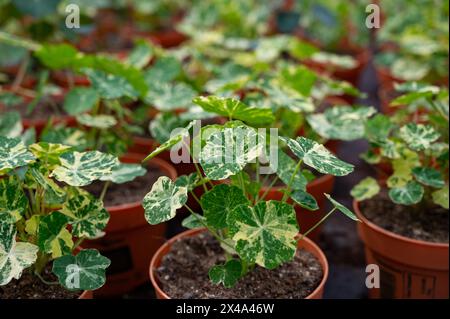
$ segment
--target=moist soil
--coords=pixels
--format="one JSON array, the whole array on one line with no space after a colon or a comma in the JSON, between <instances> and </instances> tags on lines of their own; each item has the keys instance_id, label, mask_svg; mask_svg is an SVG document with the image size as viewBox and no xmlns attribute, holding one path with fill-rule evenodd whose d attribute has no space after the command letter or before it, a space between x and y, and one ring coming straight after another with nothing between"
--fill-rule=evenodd
<instances>
[{"instance_id":1,"label":"moist soil","mask_svg":"<svg viewBox=\"0 0 450 319\"><path fill-rule=\"evenodd\" d=\"M44 283L36 276L32 274L30 270L25 270L19 280L13 279L10 283L5 286L0 286L0 299L77 299L83 293L80 291L70 291L59 285L49 285ZM58 281L56 277L51 271L51 267L49 266L42 272L42 277L47 281L52 282L56 282Z\"/></svg>"},{"instance_id":2,"label":"moist soil","mask_svg":"<svg viewBox=\"0 0 450 319\"><path fill-rule=\"evenodd\" d=\"M438 206L434 206L426 209L421 209L417 206L406 206L394 204L389 198L387 192L382 192L375 197L369 200L364 201L360 203L360 208L365 217L382 228L397 234L414 239L437 243L449 243L449 215L447 210Z\"/></svg>"},{"instance_id":3,"label":"moist soil","mask_svg":"<svg viewBox=\"0 0 450 319\"><path fill-rule=\"evenodd\" d=\"M323 270L317 258L306 250L298 250L294 260L284 264L275 270L268 270L258 266L244 277L232 288L225 288L221 285L214 285L209 281L208 270L214 265L225 262L224 253L217 240L207 233L202 233L195 236L183 238L173 244L170 252L163 257L161 265L156 272L162 290L172 298L199 298L203 299L210 298L237 299L242 298L273 298L300 299L309 296L319 284L323 277Z\"/></svg>"},{"instance_id":4,"label":"moist soil","mask_svg":"<svg viewBox=\"0 0 450 319\"><path fill-rule=\"evenodd\" d=\"M103 200L105 207L109 207L126 204L137 202L141 202L144 197L150 190L152 186L160 176L165 175L163 171L157 167L151 166L147 168L146 175L135 178L134 180L123 184L110 184ZM105 182L94 182L94 183L84 188L98 198L102 191Z\"/></svg>"}]
</instances>

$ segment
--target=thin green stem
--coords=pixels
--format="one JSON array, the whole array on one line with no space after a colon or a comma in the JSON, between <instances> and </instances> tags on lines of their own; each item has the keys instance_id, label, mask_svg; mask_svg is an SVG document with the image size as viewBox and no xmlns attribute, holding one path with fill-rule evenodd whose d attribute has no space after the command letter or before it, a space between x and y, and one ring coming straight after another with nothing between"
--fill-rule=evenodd
<instances>
[{"instance_id":1,"label":"thin green stem","mask_svg":"<svg viewBox=\"0 0 450 319\"><path fill-rule=\"evenodd\" d=\"M195 194L196 193L192 190L191 189L190 193L194 199L195 199L197 203L201 205L201 203L199 199Z\"/></svg>"},{"instance_id":2,"label":"thin green stem","mask_svg":"<svg viewBox=\"0 0 450 319\"><path fill-rule=\"evenodd\" d=\"M34 273L44 284L49 285L58 285L61 283L57 282L51 282L46 280L41 276L39 272L35 271Z\"/></svg>"},{"instance_id":3,"label":"thin green stem","mask_svg":"<svg viewBox=\"0 0 450 319\"><path fill-rule=\"evenodd\" d=\"M279 178L280 177L276 176L275 177L271 182L266 188L263 194L258 200L258 202L264 200L268 193L278 180Z\"/></svg>"},{"instance_id":4,"label":"thin green stem","mask_svg":"<svg viewBox=\"0 0 450 319\"><path fill-rule=\"evenodd\" d=\"M298 240L299 241L303 239L310 233L313 231L322 223L337 209L335 208L333 208L330 212L325 215L322 219L304 233L302 234Z\"/></svg>"},{"instance_id":5,"label":"thin green stem","mask_svg":"<svg viewBox=\"0 0 450 319\"><path fill-rule=\"evenodd\" d=\"M296 166L287 186L286 192L284 194L282 200L282 202L286 202L290 195L292 184L294 180L294 179L298 172L301 166L302 162L302 160L299 160Z\"/></svg>"},{"instance_id":6,"label":"thin green stem","mask_svg":"<svg viewBox=\"0 0 450 319\"><path fill-rule=\"evenodd\" d=\"M110 181L106 181L102 189L99 199L103 202L105 196L108 188L111 183Z\"/></svg>"}]
</instances>

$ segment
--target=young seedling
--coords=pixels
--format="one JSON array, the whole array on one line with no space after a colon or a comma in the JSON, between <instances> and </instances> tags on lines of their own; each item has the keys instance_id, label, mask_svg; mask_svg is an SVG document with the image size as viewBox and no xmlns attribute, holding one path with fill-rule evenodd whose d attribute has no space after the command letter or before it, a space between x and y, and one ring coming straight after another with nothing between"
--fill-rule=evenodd
<instances>
[{"instance_id":1,"label":"young seedling","mask_svg":"<svg viewBox=\"0 0 450 319\"><path fill-rule=\"evenodd\" d=\"M185 206L192 214L183 221L183 225L188 228L204 227L219 241L227 257L227 263L213 266L209 272L211 281L229 288L234 286L238 280L250 272L257 265L269 269L274 269L283 263L291 261L296 254L297 242L302 239L337 209L352 219L357 220L353 213L327 195L334 207L318 224L300 234L293 205L287 203L289 198L310 210L314 210L318 208L314 198L306 190L307 179L302 170L302 164L311 167L322 173L340 176L346 175L353 171L353 166L338 159L323 146L312 140L302 137L295 139L280 137L280 142L284 142L297 158L296 162L281 150L276 174L286 183L285 196L281 201L270 200L266 201L263 196L258 198L261 183L250 179L244 170L249 164L253 163L265 152L266 144L260 141L261 135L258 130L248 124L269 124L274 119L269 109L250 107L235 99L210 96L197 98L193 101L207 111L228 117L229 121L222 125L212 125L203 127L200 131L198 153L193 152L195 142L189 139L190 130L196 124L192 121L185 129L174 135L146 158L149 159L178 144L183 144L192 151L192 158L199 161L197 172L187 176L180 176L175 182L166 177L159 178L143 201L147 221L151 224L159 224L175 217L177 209ZM187 204L188 193L196 197L193 190L198 187L204 187L206 192L199 200L204 214L193 211Z\"/></svg>"}]
</instances>

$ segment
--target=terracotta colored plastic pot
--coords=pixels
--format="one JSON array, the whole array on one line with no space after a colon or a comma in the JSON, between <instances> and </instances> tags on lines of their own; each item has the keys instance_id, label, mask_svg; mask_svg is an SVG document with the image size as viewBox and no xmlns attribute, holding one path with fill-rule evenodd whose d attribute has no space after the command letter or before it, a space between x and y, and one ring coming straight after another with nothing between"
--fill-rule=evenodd
<instances>
[{"instance_id":1,"label":"terracotta colored plastic pot","mask_svg":"<svg viewBox=\"0 0 450 319\"><path fill-rule=\"evenodd\" d=\"M91 291L84 291L80 296L78 299L93 299L93 292Z\"/></svg>"},{"instance_id":2,"label":"terracotta colored plastic pot","mask_svg":"<svg viewBox=\"0 0 450 319\"><path fill-rule=\"evenodd\" d=\"M159 248L151 260L149 271L150 279L155 290L157 299L172 299L160 288L157 277L155 273L156 269L161 265L162 258L170 251L173 244L181 238L195 236L200 233L206 231L205 229L194 229L183 232L172 238ZM312 293L304 299L322 299L323 295L324 287L328 277L329 269L327 260L324 254L318 246L308 238L305 238L298 242L298 249L304 249L313 254L319 261L323 270L323 277L320 283Z\"/></svg>"},{"instance_id":3,"label":"terracotta colored plastic pot","mask_svg":"<svg viewBox=\"0 0 450 319\"><path fill-rule=\"evenodd\" d=\"M358 232L365 245L366 258L367 264L377 264L380 269L380 288L369 288L369 297L374 298L406 298L410 299L449 298L449 244L439 243L434 243L408 238L383 229L370 221L361 213L358 202L354 201L353 206L355 212L361 221L358 225Z\"/></svg>"},{"instance_id":4,"label":"terracotta colored plastic pot","mask_svg":"<svg viewBox=\"0 0 450 319\"><path fill-rule=\"evenodd\" d=\"M136 36L140 37L145 38L156 44L160 45L164 48L169 48L178 46L189 38L187 36L173 29L169 30L161 31L153 33L145 33L137 32Z\"/></svg>"},{"instance_id":5,"label":"terracotta colored plastic pot","mask_svg":"<svg viewBox=\"0 0 450 319\"><path fill-rule=\"evenodd\" d=\"M307 184L307 192L311 194L317 201L319 208L317 211L310 211L296 205L295 209L297 217L297 220L300 226L300 232L305 232L312 227L324 217L326 213L324 206L326 199L323 193L331 193L333 189L335 177L331 175L324 175ZM265 200L276 200L280 201L283 197L285 186L274 186L267 193ZM307 236L314 241L318 241L322 229L322 225L320 225ZM267 191L267 187L262 187L258 195L261 196ZM287 202L292 204L292 200L290 198Z\"/></svg>"},{"instance_id":6,"label":"terracotta colored plastic pot","mask_svg":"<svg viewBox=\"0 0 450 319\"><path fill-rule=\"evenodd\" d=\"M127 293L142 284L148 281L147 273L148 269L148 264L155 252L165 240L166 225L162 224L153 226L148 224L144 216L144 210L140 202L126 203L118 206L106 207L110 215L110 219L105 231L106 235L99 239L83 243L84 247L97 248L102 254L111 260L111 265L107 271L107 278L105 286L95 291L93 295L101 297L112 296ZM156 158L148 162L148 167L156 167L173 180L177 177L176 171L171 165L160 159ZM139 163L143 159L143 155L139 154L126 154L120 161L130 163Z\"/></svg>"}]
</instances>

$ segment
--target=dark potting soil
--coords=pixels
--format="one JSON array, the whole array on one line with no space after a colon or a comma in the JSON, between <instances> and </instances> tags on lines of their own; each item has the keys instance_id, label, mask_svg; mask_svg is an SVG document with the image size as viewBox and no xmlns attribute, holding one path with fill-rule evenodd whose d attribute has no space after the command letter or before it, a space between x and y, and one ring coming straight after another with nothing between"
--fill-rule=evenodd
<instances>
[{"instance_id":1,"label":"dark potting soil","mask_svg":"<svg viewBox=\"0 0 450 319\"><path fill-rule=\"evenodd\" d=\"M274 270L268 270L258 266L238 282L235 287L228 289L220 285L214 285L209 281L208 272L213 265L225 262L225 257L219 243L209 233L202 233L196 236L184 238L174 243L170 252L163 258L161 266L156 270L162 290L172 298L198 298L202 299L213 298L235 299L240 298L274 298L297 299L304 298L314 291L322 279L323 271L319 261L310 253L305 250L299 250L293 261L286 263Z\"/></svg>"},{"instance_id":2,"label":"dark potting soil","mask_svg":"<svg viewBox=\"0 0 450 319\"><path fill-rule=\"evenodd\" d=\"M423 210L416 206L406 206L394 204L389 198L387 192L382 192L375 197L369 200L364 201L360 203L361 212L371 221L384 229L403 236L414 239L437 243L449 243L449 216L448 211L443 208L436 206Z\"/></svg>"},{"instance_id":3,"label":"dark potting soil","mask_svg":"<svg viewBox=\"0 0 450 319\"><path fill-rule=\"evenodd\" d=\"M133 181L122 184L110 184L104 198L104 205L108 207L130 203L137 202L141 202L144 197L150 190L152 186L160 176L165 175L163 171L156 167L152 166L147 168L147 174L143 176L135 178ZM94 182L94 183L84 188L95 196L99 197L103 188L104 182Z\"/></svg>"},{"instance_id":4,"label":"dark potting soil","mask_svg":"<svg viewBox=\"0 0 450 319\"><path fill-rule=\"evenodd\" d=\"M81 295L82 291L70 291L59 285L49 285L42 282L37 276L33 275L31 271L25 270L19 280L13 279L7 286L0 286L0 299L77 299ZM51 272L51 268L49 265L42 274L42 277L49 282L57 282L57 277Z\"/></svg>"}]
</instances>

